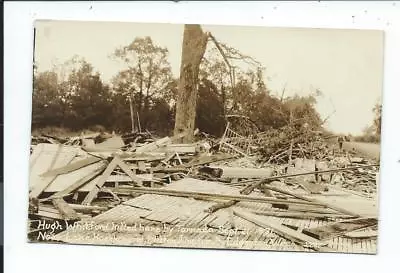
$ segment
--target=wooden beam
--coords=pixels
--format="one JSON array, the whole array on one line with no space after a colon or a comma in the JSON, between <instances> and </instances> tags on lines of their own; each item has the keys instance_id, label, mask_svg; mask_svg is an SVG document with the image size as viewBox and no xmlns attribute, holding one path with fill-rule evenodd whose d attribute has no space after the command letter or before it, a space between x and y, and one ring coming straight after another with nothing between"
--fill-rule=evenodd
<instances>
[{"instance_id":1,"label":"wooden beam","mask_svg":"<svg viewBox=\"0 0 400 273\"><path fill-rule=\"evenodd\" d=\"M164 189L148 188L144 188L128 187L121 186L113 192L117 193L124 194L152 194L173 196L182 197L187 197L203 199L210 200L230 200L252 202L268 203L285 204L295 204L308 205L317 207L321 207L324 205L315 204L299 200L287 200L275 198L265 197L261 197L241 195L232 195L212 193L185 191L172 190Z\"/></svg>"},{"instance_id":2,"label":"wooden beam","mask_svg":"<svg viewBox=\"0 0 400 273\"><path fill-rule=\"evenodd\" d=\"M56 193L50 197L50 199L63 197L69 194L75 190L81 187L92 180L96 177L102 172L103 172L106 167L105 164L103 164L96 169L94 171L83 177L65 189L61 191Z\"/></svg>"},{"instance_id":3,"label":"wooden beam","mask_svg":"<svg viewBox=\"0 0 400 273\"><path fill-rule=\"evenodd\" d=\"M112 161L109 163L107 167L102 174L100 178L97 182L94 188L89 192L85 198L82 203L84 205L90 205L93 200L97 195L101 187L103 186L107 179L111 174L116 167L118 163L118 159L120 158L114 157Z\"/></svg>"},{"instance_id":4,"label":"wooden beam","mask_svg":"<svg viewBox=\"0 0 400 273\"><path fill-rule=\"evenodd\" d=\"M88 212L97 211L107 211L109 208L101 206L89 206L78 204L69 204L70 207L76 211Z\"/></svg>"},{"instance_id":5,"label":"wooden beam","mask_svg":"<svg viewBox=\"0 0 400 273\"><path fill-rule=\"evenodd\" d=\"M207 166L200 169L200 172L204 172L210 174L217 174L216 176L219 178L262 178L269 177L273 174L274 170L273 168L251 168L231 167L227 167L223 166L219 167L211 167Z\"/></svg>"},{"instance_id":6,"label":"wooden beam","mask_svg":"<svg viewBox=\"0 0 400 273\"><path fill-rule=\"evenodd\" d=\"M235 215L246 220L255 224L261 227L271 229L277 234L283 237L288 240L300 245L304 247L313 249L317 251L330 252L335 251L327 246L327 243L321 242L321 241L302 233L282 225L278 222L274 221L270 219L266 220L266 219L251 213L245 212L244 210L234 209L233 211Z\"/></svg>"},{"instance_id":7,"label":"wooden beam","mask_svg":"<svg viewBox=\"0 0 400 273\"><path fill-rule=\"evenodd\" d=\"M309 229L303 229L303 233L318 239L321 240L325 240L342 235L346 234L346 233L364 228L377 225L378 223L377 218L360 218L358 219L348 220L327 225Z\"/></svg>"},{"instance_id":8,"label":"wooden beam","mask_svg":"<svg viewBox=\"0 0 400 273\"><path fill-rule=\"evenodd\" d=\"M370 164L372 165L355 166L344 168L332 169L328 170L324 170L308 172L291 174L277 176L273 176L265 178L266 179L259 180L251 184L246 187L250 192L261 185L266 183L269 181L277 180L283 178L289 178L299 176L309 175L316 174L326 173L339 172L352 170L362 168L367 168L376 167L380 165L378 164ZM245 184L252 181L244 181L241 183Z\"/></svg>"},{"instance_id":9,"label":"wooden beam","mask_svg":"<svg viewBox=\"0 0 400 273\"><path fill-rule=\"evenodd\" d=\"M130 168L117 156L115 156L114 159L115 159L118 166L131 178L133 182L137 183L139 186L143 186L143 179L138 176L132 172Z\"/></svg>"},{"instance_id":10,"label":"wooden beam","mask_svg":"<svg viewBox=\"0 0 400 273\"><path fill-rule=\"evenodd\" d=\"M191 161L178 167L183 167L188 168L200 165L207 164L219 161L231 159L235 157L235 155L227 154L214 154L216 155L206 156L201 156L193 158Z\"/></svg>"},{"instance_id":11,"label":"wooden beam","mask_svg":"<svg viewBox=\"0 0 400 273\"><path fill-rule=\"evenodd\" d=\"M259 215L267 216L282 217L286 218L303 219L318 219L322 220L338 218L350 218L354 216L347 216L340 214L323 213L307 212L295 212L275 211L252 211L252 213Z\"/></svg>"},{"instance_id":12,"label":"wooden beam","mask_svg":"<svg viewBox=\"0 0 400 273\"><path fill-rule=\"evenodd\" d=\"M71 163L63 167L57 168L46 172L40 175L43 177L46 177L64 174L74 171L102 160L101 158L95 157L91 157Z\"/></svg>"},{"instance_id":13,"label":"wooden beam","mask_svg":"<svg viewBox=\"0 0 400 273\"><path fill-rule=\"evenodd\" d=\"M77 214L75 210L69 206L69 204L65 202L62 198L57 198L52 200L53 205L57 208L65 220L79 220L80 218Z\"/></svg>"},{"instance_id":14,"label":"wooden beam","mask_svg":"<svg viewBox=\"0 0 400 273\"><path fill-rule=\"evenodd\" d=\"M194 154L196 151L196 144L168 144L168 145L156 149L155 151L160 152L170 153L189 154Z\"/></svg>"},{"instance_id":15,"label":"wooden beam","mask_svg":"<svg viewBox=\"0 0 400 273\"><path fill-rule=\"evenodd\" d=\"M154 151L161 147L165 146L167 144L171 143L171 139L168 137L164 137L153 142L149 143L137 148L135 152L137 153L150 152Z\"/></svg>"},{"instance_id":16,"label":"wooden beam","mask_svg":"<svg viewBox=\"0 0 400 273\"><path fill-rule=\"evenodd\" d=\"M266 189L270 189L269 190L281 193L298 198L298 199L310 202L314 204L317 204L324 207L349 215L356 217L360 217L359 216L358 214L351 211L335 205L325 202L320 201L313 198L307 197L297 194L293 193L289 191L285 190L275 187L263 184L265 185L262 186Z\"/></svg>"}]
</instances>

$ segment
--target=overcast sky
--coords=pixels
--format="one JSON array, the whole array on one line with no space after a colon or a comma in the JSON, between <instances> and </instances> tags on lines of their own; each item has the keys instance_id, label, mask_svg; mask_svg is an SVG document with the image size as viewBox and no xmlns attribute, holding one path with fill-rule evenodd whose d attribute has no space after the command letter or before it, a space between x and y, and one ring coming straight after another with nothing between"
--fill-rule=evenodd
<instances>
[{"instance_id":1,"label":"overcast sky","mask_svg":"<svg viewBox=\"0 0 400 273\"><path fill-rule=\"evenodd\" d=\"M286 86L285 94L290 95L297 93L304 96L317 87L324 94L318 101L317 109L324 118L336 110L335 114L328 120L327 127L334 132L358 134L367 126L372 124L373 117L372 108L381 96L383 75L383 32L375 30L348 30L250 27L228 26L211 26L203 25L203 30L209 31L219 40L258 60L266 67L266 85L273 93L280 94L284 86ZM169 51L168 58L175 76L179 78L183 25L91 22L37 21L36 30L35 61L40 72L51 69L53 65L61 64L75 55L82 56L101 73L103 80L108 81L124 66L109 57L117 47L127 45L137 37L150 36L156 44L167 47Z\"/></svg>"}]
</instances>

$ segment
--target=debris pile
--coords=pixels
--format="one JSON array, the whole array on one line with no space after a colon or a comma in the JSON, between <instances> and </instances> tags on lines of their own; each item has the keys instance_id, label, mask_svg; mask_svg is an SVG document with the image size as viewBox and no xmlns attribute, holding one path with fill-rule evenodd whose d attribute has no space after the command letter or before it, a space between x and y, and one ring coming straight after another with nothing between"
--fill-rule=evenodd
<instances>
[{"instance_id":1,"label":"debris pile","mask_svg":"<svg viewBox=\"0 0 400 273\"><path fill-rule=\"evenodd\" d=\"M178 143L184 134L171 137L155 138L148 132L123 135L107 134L83 135L65 139L46 136L32 138L32 150L30 162L30 186L29 201L30 239L35 240L44 240L38 237L40 220L45 219L49 221L65 220L65 224L93 220L114 221L117 213L122 213L122 219L131 219L151 225L157 224L206 226L212 229L227 225L231 228L253 229L258 228L294 244L301 249L310 249L318 251L342 251L332 243L335 238L365 237L373 241L377 224L376 179L379 168L377 163L342 151L337 151L317 133L298 131L276 130L243 137L227 125L224 135L218 141L204 137L195 143L185 144ZM307 227L304 221L315 221L315 227ZM130 216L129 210L135 210L136 216ZM289 224L283 219L292 219ZM359 252L374 252L364 249ZM143 201L148 198L154 201Z\"/></svg>"}]
</instances>

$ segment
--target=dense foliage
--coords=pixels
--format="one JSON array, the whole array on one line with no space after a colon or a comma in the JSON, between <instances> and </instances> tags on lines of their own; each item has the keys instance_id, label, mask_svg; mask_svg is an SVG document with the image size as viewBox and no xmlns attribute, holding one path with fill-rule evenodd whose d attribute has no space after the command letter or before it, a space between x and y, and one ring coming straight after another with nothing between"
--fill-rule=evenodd
<instances>
[{"instance_id":1,"label":"dense foliage","mask_svg":"<svg viewBox=\"0 0 400 273\"><path fill-rule=\"evenodd\" d=\"M110 83L105 83L92 65L83 59L75 56L68 62L50 71L40 72L35 71L34 76L32 113L33 117L32 129L48 127L60 127L77 131L95 127L122 133L132 131L132 112L134 129L148 130L160 135L171 134L174 123L175 100L178 79L173 78L166 48L154 44L150 37L137 38L129 45L116 49L112 56L126 66L115 75ZM287 126L300 128L305 125L319 129L322 123L321 119L314 107L316 102L315 95L304 97L297 96L281 98L272 95L264 82L262 67L251 66L241 69L236 67L233 75L216 51L211 51L206 54L201 66L197 108L196 127L206 133L217 136L222 134L226 125L228 115L240 114L252 121L260 131Z\"/></svg>"}]
</instances>

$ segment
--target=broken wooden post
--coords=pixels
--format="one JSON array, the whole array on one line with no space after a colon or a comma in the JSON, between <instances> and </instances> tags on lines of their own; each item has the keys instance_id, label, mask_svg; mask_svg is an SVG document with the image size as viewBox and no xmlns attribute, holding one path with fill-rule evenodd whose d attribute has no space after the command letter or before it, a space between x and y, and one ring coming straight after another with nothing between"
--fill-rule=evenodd
<instances>
[{"instance_id":1,"label":"broken wooden post","mask_svg":"<svg viewBox=\"0 0 400 273\"><path fill-rule=\"evenodd\" d=\"M184 143L188 143L192 142L195 122L197 97L198 85L198 80L199 66L205 52L208 38L208 35L202 31L200 25L193 25L187 24L184 28L183 42L182 47L182 56L180 72L180 79L178 87L178 94L176 106L176 113L174 135L181 134L179 133L187 132L186 136L181 141Z\"/></svg>"}]
</instances>

